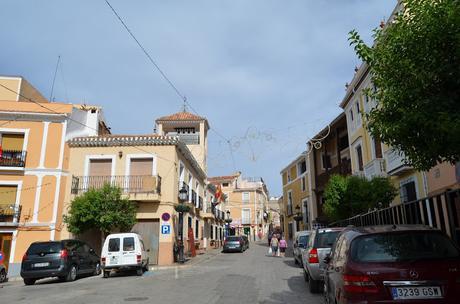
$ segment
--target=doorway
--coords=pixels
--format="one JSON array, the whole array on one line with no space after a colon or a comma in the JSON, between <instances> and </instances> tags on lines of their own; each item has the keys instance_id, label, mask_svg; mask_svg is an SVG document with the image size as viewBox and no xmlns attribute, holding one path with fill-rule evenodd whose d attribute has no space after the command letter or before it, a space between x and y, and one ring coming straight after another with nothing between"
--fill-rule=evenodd
<instances>
[{"instance_id":1,"label":"doorway","mask_svg":"<svg viewBox=\"0 0 460 304\"><path fill-rule=\"evenodd\" d=\"M8 271L10 256L12 244L12 234L10 233L0 233L0 250L3 254L4 255L3 262L4 267L5 265L6 271Z\"/></svg>"},{"instance_id":2,"label":"doorway","mask_svg":"<svg viewBox=\"0 0 460 304\"><path fill-rule=\"evenodd\" d=\"M147 252L150 264L154 264L154 265L158 264L159 242L159 219L153 220L139 220L132 229L133 232L137 233L142 236L146 251L147 249L151 250Z\"/></svg>"}]
</instances>

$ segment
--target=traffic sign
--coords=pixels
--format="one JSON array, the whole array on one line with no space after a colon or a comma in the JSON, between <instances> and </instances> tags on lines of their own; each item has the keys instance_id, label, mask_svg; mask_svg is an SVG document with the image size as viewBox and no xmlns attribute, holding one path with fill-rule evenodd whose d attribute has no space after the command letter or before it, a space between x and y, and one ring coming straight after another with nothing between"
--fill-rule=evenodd
<instances>
[{"instance_id":1,"label":"traffic sign","mask_svg":"<svg viewBox=\"0 0 460 304\"><path fill-rule=\"evenodd\" d=\"M166 212L164 213L163 213L161 217L162 217L162 220L166 222L169 221L170 217L170 214Z\"/></svg>"},{"instance_id":2,"label":"traffic sign","mask_svg":"<svg viewBox=\"0 0 460 304\"><path fill-rule=\"evenodd\" d=\"M170 234L171 230L171 226L169 225L161 225L161 233L164 234Z\"/></svg>"}]
</instances>

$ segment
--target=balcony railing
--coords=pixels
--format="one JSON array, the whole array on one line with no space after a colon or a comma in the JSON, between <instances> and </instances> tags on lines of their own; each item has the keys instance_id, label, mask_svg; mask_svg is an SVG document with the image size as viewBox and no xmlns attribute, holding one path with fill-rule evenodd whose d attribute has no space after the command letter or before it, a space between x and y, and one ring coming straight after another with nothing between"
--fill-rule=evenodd
<instances>
[{"instance_id":1,"label":"balcony railing","mask_svg":"<svg viewBox=\"0 0 460 304\"><path fill-rule=\"evenodd\" d=\"M107 184L121 188L124 193L150 193L161 194L161 177L158 175L154 176L72 176L72 183L71 194L79 194L90 189L100 189Z\"/></svg>"},{"instance_id":2,"label":"balcony railing","mask_svg":"<svg viewBox=\"0 0 460 304\"><path fill-rule=\"evenodd\" d=\"M168 132L168 135L171 136L175 136L179 137L180 141L187 145L196 145L200 144L200 139L199 134L195 134L191 133L192 134L184 133Z\"/></svg>"},{"instance_id":3,"label":"balcony railing","mask_svg":"<svg viewBox=\"0 0 460 304\"><path fill-rule=\"evenodd\" d=\"M18 223L20 218L21 206L17 206L14 204L0 204L0 222L7 223Z\"/></svg>"},{"instance_id":4,"label":"balcony railing","mask_svg":"<svg viewBox=\"0 0 460 304\"><path fill-rule=\"evenodd\" d=\"M348 158L348 160L342 160L340 164L328 170L317 176L316 185L317 183L317 188L323 188L328 182L331 176L335 174L344 175L350 175L351 173L351 162Z\"/></svg>"},{"instance_id":5,"label":"balcony railing","mask_svg":"<svg viewBox=\"0 0 460 304\"><path fill-rule=\"evenodd\" d=\"M0 167L16 167L21 168L25 167L26 153L27 155L26 151L5 150L1 151L0 149Z\"/></svg>"},{"instance_id":6,"label":"balcony railing","mask_svg":"<svg viewBox=\"0 0 460 304\"><path fill-rule=\"evenodd\" d=\"M366 178L370 179L373 177L382 177L386 176L385 161L385 160L381 158L377 158L368 163L364 168L364 174Z\"/></svg>"},{"instance_id":7,"label":"balcony railing","mask_svg":"<svg viewBox=\"0 0 460 304\"><path fill-rule=\"evenodd\" d=\"M390 175L399 175L405 172L406 171L411 169L412 168L408 165L404 163L404 154L395 149L390 149L384 153L384 155L386 163L386 172Z\"/></svg>"}]
</instances>

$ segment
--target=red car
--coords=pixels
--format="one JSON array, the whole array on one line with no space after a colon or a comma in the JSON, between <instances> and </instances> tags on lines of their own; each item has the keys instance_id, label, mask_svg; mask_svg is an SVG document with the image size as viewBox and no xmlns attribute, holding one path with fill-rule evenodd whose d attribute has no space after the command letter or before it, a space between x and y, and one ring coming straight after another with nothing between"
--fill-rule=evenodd
<instances>
[{"instance_id":1,"label":"red car","mask_svg":"<svg viewBox=\"0 0 460 304\"><path fill-rule=\"evenodd\" d=\"M394 226L381 226L353 228L348 228L341 233L330 255L326 258L325 283L324 292L327 303L433 303L460 303L460 250L449 238L440 231L424 226L412 225Z\"/></svg>"}]
</instances>

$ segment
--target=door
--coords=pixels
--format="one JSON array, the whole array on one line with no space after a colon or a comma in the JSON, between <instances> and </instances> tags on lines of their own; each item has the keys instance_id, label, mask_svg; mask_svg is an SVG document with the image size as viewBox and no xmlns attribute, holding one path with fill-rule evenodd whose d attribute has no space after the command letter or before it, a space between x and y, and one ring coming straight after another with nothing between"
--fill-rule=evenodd
<instances>
[{"instance_id":1,"label":"door","mask_svg":"<svg viewBox=\"0 0 460 304\"><path fill-rule=\"evenodd\" d=\"M122 253L122 264L125 265L133 265L137 263L137 259L136 258L137 252L141 252L141 248L136 248L137 246L136 241L134 236L125 236L124 238L123 236Z\"/></svg>"},{"instance_id":2,"label":"door","mask_svg":"<svg viewBox=\"0 0 460 304\"><path fill-rule=\"evenodd\" d=\"M108 242L107 254L106 265L109 266L116 266L120 264L121 262L121 250L120 252L121 245L121 241L120 237L111 237Z\"/></svg>"},{"instance_id":3,"label":"door","mask_svg":"<svg viewBox=\"0 0 460 304\"><path fill-rule=\"evenodd\" d=\"M87 272L91 271L92 267L91 260L89 254L89 248L85 248L85 244L82 242L78 241L77 244L76 253L78 256L80 263L80 267L79 271L83 272Z\"/></svg>"},{"instance_id":4,"label":"door","mask_svg":"<svg viewBox=\"0 0 460 304\"><path fill-rule=\"evenodd\" d=\"M12 240L12 234L0 234L0 252L1 250L4 256L3 263L3 264L8 272L10 255Z\"/></svg>"},{"instance_id":5,"label":"door","mask_svg":"<svg viewBox=\"0 0 460 304\"><path fill-rule=\"evenodd\" d=\"M132 231L142 236L145 247L149 260L149 264L158 264L159 240L159 220L138 220L138 221L133 228Z\"/></svg>"}]
</instances>

